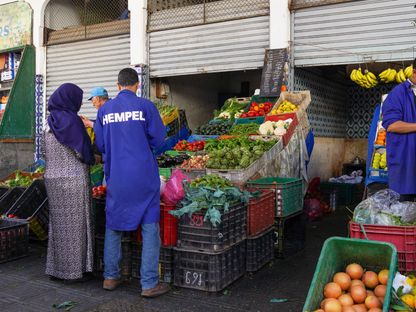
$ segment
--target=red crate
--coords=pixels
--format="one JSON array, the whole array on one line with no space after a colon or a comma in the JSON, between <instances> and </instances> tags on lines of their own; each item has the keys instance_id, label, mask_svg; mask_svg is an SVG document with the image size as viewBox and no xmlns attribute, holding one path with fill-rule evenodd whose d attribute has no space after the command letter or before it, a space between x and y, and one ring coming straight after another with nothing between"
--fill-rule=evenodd
<instances>
[{"instance_id":1,"label":"red crate","mask_svg":"<svg viewBox=\"0 0 416 312\"><path fill-rule=\"evenodd\" d=\"M392 243L396 248L398 252L398 267L400 272L410 272L416 270L416 226L391 226L377 225L363 224L364 233L359 223L354 222L350 222L349 228L350 230L350 237L353 238L366 239L366 235L370 241L371 240Z\"/></svg>"},{"instance_id":2,"label":"red crate","mask_svg":"<svg viewBox=\"0 0 416 312\"><path fill-rule=\"evenodd\" d=\"M177 238L178 220L172 215L168 212L175 209L175 205L168 205L161 202L160 209L160 221L159 223L160 227L160 231L161 243L163 247L176 246ZM140 242L142 241L141 228L139 228L137 232L137 241Z\"/></svg>"},{"instance_id":3,"label":"red crate","mask_svg":"<svg viewBox=\"0 0 416 312\"><path fill-rule=\"evenodd\" d=\"M286 114L270 115L266 116L265 121L271 121L276 122L280 120L286 120L291 118L292 122L287 130L286 134L282 136L284 146L287 146L298 124L298 119L296 113L284 113Z\"/></svg>"},{"instance_id":4,"label":"red crate","mask_svg":"<svg viewBox=\"0 0 416 312\"><path fill-rule=\"evenodd\" d=\"M254 197L249 200L248 208L247 221L247 233L249 237L254 236L273 226L275 217L275 192L272 190L261 190L261 194L260 197Z\"/></svg>"}]
</instances>

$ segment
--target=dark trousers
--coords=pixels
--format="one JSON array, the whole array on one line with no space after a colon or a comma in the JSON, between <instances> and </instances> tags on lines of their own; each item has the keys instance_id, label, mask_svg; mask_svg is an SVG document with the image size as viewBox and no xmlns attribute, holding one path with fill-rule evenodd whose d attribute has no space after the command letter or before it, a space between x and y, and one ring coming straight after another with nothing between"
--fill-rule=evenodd
<instances>
[{"instance_id":1,"label":"dark trousers","mask_svg":"<svg viewBox=\"0 0 416 312\"><path fill-rule=\"evenodd\" d=\"M415 202L416 200L416 194L406 194L404 195L400 195L399 201L402 202L408 201L409 202Z\"/></svg>"}]
</instances>

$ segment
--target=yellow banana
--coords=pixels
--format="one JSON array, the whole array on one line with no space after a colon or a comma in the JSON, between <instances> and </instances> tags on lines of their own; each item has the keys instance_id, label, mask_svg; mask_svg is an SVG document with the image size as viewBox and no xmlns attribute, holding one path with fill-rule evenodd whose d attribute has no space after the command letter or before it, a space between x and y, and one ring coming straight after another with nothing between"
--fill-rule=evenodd
<instances>
[{"instance_id":1,"label":"yellow banana","mask_svg":"<svg viewBox=\"0 0 416 312\"><path fill-rule=\"evenodd\" d=\"M372 72L368 71L368 73L367 73L370 78L372 78L372 80L376 80L377 82L377 78Z\"/></svg>"},{"instance_id":2,"label":"yellow banana","mask_svg":"<svg viewBox=\"0 0 416 312\"><path fill-rule=\"evenodd\" d=\"M413 74L413 65L409 65L409 66L405 68L404 73L406 77L406 78L410 78Z\"/></svg>"},{"instance_id":3,"label":"yellow banana","mask_svg":"<svg viewBox=\"0 0 416 312\"><path fill-rule=\"evenodd\" d=\"M391 70L390 68L389 68L385 70L379 74L379 78L382 79L386 79L388 77Z\"/></svg>"},{"instance_id":4,"label":"yellow banana","mask_svg":"<svg viewBox=\"0 0 416 312\"><path fill-rule=\"evenodd\" d=\"M365 76L367 80L367 81L372 85L377 82L377 80L372 78L370 74L368 73L367 72Z\"/></svg>"},{"instance_id":5,"label":"yellow banana","mask_svg":"<svg viewBox=\"0 0 416 312\"><path fill-rule=\"evenodd\" d=\"M363 72L362 74L361 66L357 71L356 73L357 79L362 80L364 77Z\"/></svg>"},{"instance_id":6,"label":"yellow banana","mask_svg":"<svg viewBox=\"0 0 416 312\"><path fill-rule=\"evenodd\" d=\"M388 77L387 78L386 82L389 83L394 81L397 73L398 72L394 69L393 68L390 72Z\"/></svg>"},{"instance_id":7,"label":"yellow banana","mask_svg":"<svg viewBox=\"0 0 416 312\"><path fill-rule=\"evenodd\" d=\"M401 82L402 82L406 81L406 77L402 68L399 72L399 74Z\"/></svg>"},{"instance_id":8,"label":"yellow banana","mask_svg":"<svg viewBox=\"0 0 416 312\"><path fill-rule=\"evenodd\" d=\"M401 82L401 78L399 72L397 72L395 78L396 83L400 84Z\"/></svg>"},{"instance_id":9,"label":"yellow banana","mask_svg":"<svg viewBox=\"0 0 416 312\"><path fill-rule=\"evenodd\" d=\"M355 82L356 82L357 78L356 79L356 74L357 70L355 69L353 69L350 75L351 80Z\"/></svg>"}]
</instances>

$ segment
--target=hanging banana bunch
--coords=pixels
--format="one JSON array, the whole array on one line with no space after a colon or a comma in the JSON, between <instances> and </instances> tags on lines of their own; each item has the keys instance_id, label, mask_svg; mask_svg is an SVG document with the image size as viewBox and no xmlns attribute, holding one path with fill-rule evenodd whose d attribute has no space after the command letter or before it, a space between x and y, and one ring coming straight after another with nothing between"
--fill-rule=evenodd
<instances>
[{"instance_id":1,"label":"hanging banana bunch","mask_svg":"<svg viewBox=\"0 0 416 312\"><path fill-rule=\"evenodd\" d=\"M379 75L380 80L385 83L389 83L394 82L399 83L399 84L403 82L408 78L412 77L413 73L413 65L410 65L404 69L399 69L401 70L397 71L394 69L389 68L385 70L381 73Z\"/></svg>"},{"instance_id":2,"label":"hanging banana bunch","mask_svg":"<svg viewBox=\"0 0 416 312\"><path fill-rule=\"evenodd\" d=\"M409 66L405 68L404 73L406 78L409 78L413 76L413 65L409 65Z\"/></svg>"},{"instance_id":3,"label":"hanging banana bunch","mask_svg":"<svg viewBox=\"0 0 416 312\"><path fill-rule=\"evenodd\" d=\"M353 69L350 75L350 79L362 87L369 89L378 85L378 81L376 76L371 72L366 69L363 75L361 67L357 68L359 69Z\"/></svg>"},{"instance_id":4,"label":"hanging banana bunch","mask_svg":"<svg viewBox=\"0 0 416 312\"><path fill-rule=\"evenodd\" d=\"M379 74L379 77L382 82L386 83L390 83L394 81L395 81L396 75L397 75L397 71L394 69L388 68Z\"/></svg>"}]
</instances>

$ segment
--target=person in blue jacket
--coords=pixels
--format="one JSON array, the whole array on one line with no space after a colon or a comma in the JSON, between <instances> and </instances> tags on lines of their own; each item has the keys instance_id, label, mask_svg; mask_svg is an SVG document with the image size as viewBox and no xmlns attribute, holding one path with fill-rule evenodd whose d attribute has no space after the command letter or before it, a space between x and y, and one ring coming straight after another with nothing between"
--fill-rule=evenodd
<instances>
[{"instance_id":1,"label":"person in blue jacket","mask_svg":"<svg viewBox=\"0 0 416 312\"><path fill-rule=\"evenodd\" d=\"M384 102L382 110L383 118L383 126L387 131L386 145L389 182L389 187L393 190L400 194L400 201L414 201L416 197L416 108L415 104L416 92L416 59L413 63L413 76L393 89L389 94Z\"/></svg>"},{"instance_id":2,"label":"person in blue jacket","mask_svg":"<svg viewBox=\"0 0 416 312\"><path fill-rule=\"evenodd\" d=\"M104 250L104 279L103 288L107 290L114 290L120 283L120 277L121 245L122 231L135 231L141 225L143 241L140 274L143 297L155 297L165 293L170 290L167 284L159 283L158 269L160 246L159 226L160 208L160 180L156 158L152 151L163 143L166 135L166 131L158 111L151 101L136 96L138 85L138 77L136 71L130 68L125 68L118 73L118 87L120 91L116 98L110 100L98 110L97 119L94 124L95 138L98 149L103 153L104 168L107 184L106 211L106 228Z\"/></svg>"}]
</instances>

